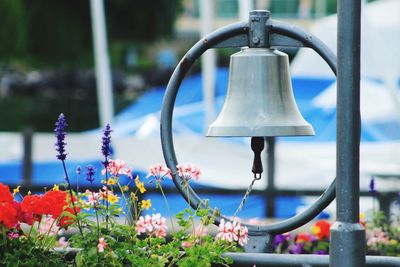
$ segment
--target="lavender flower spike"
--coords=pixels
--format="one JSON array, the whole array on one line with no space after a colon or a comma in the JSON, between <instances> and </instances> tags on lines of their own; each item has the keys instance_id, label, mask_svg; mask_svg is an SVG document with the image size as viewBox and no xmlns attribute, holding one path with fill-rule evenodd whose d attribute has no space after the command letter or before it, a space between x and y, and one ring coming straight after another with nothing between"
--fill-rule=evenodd
<instances>
[{"instance_id":1,"label":"lavender flower spike","mask_svg":"<svg viewBox=\"0 0 400 267\"><path fill-rule=\"evenodd\" d=\"M111 128L109 124L107 124L104 129L103 134L104 132L102 139L102 145L101 149L102 151L102 155L107 159L111 154L110 144L111 142L111 132L112 132Z\"/></svg>"},{"instance_id":2,"label":"lavender flower spike","mask_svg":"<svg viewBox=\"0 0 400 267\"><path fill-rule=\"evenodd\" d=\"M65 148L66 144L65 140L66 132L65 130L68 125L65 120L64 114L61 113L56 123L55 124L55 130L54 130L56 138L55 148L58 153L56 156L58 160L64 161L66 158L67 153L66 152Z\"/></svg>"},{"instance_id":3,"label":"lavender flower spike","mask_svg":"<svg viewBox=\"0 0 400 267\"><path fill-rule=\"evenodd\" d=\"M369 187L369 191L371 194L375 194L376 193L375 184L374 176L372 176L370 182Z\"/></svg>"},{"instance_id":4,"label":"lavender flower spike","mask_svg":"<svg viewBox=\"0 0 400 267\"><path fill-rule=\"evenodd\" d=\"M97 170L94 166L90 165L87 165L86 168L86 180L90 182L90 183L94 183L93 182L95 178L94 179L94 174L95 174Z\"/></svg>"}]
</instances>

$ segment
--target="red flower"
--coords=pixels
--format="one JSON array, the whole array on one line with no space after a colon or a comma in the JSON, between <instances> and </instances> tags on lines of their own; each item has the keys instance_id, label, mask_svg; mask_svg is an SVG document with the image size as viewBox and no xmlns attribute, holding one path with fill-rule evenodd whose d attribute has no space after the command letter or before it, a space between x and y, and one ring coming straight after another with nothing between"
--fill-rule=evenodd
<instances>
[{"instance_id":1,"label":"red flower","mask_svg":"<svg viewBox=\"0 0 400 267\"><path fill-rule=\"evenodd\" d=\"M319 239L328 239L330 234L330 229L331 225L328 221L324 220L320 220L316 222L312 228L312 231L315 236Z\"/></svg>"},{"instance_id":2,"label":"red flower","mask_svg":"<svg viewBox=\"0 0 400 267\"><path fill-rule=\"evenodd\" d=\"M60 228L66 228L73 223L75 219L73 217L66 214L61 218L61 219L59 223ZM64 211L70 214L75 215L75 213L72 207L67 207ZM77 213L81 210L80 209L79 207L76 207L76 211Z\"/></svg>"},{"instance_id":3,"label":"red flower","mask_svg":"<svg viewBox=\"0 0 400 267\"><path fill-rule=\"evenodd\" d=\"M45 214L48 209L48 208L44 206L41 200L42 200L42 196L38 195L28 195L23 198L23 199L21 203L21 208L23 212L32 213L36 218L41 216L41 215Z\"/></svg>"},{"instance_id":4,"label":"red flower","mask_svg":"<svg viewBox=\"0 0 400 267\"><path fill-rule=\"evenodd\" d=\"M9 188L8 186L1 183L0 184L0 202L13 202L14 199L12 194L10 193Z\"/></svg>"},{"instance_id":5,"label":"red flower","mask_svg":"<svg viewBox=\"0 0 400 267\"><path fill-rule=\"evenodd\" d=\"M13 202L13 205L17 213L17 215L16 216L19 223L25 223L29 225L32 225L34 221L33 214L32 212L24 211L21 207L21 203L15 202ZM16 227L19 228L19 225Z\"/></svg>"},{"instance_id":6,"label":"red flower","mask_svg":"<svg viewBox=\"0 0 400 267\"><path fill-rule=\"evenodd\" d=\"M297 243L305 243L310 242L314 239L313 238L310 234L306 233L298 233L295 239L296 244Z\"/></svg>"},{"instance_id":7,"label":"red flower","mask_svg":"<svg viewBox=\"0 0 400 267\"><path fill-rule=\"evenodd\" d=\"M0 224L5 226L9 228L12 228L16 226L18 222L17 217L17 212L12 202L0 202Z\"/></svg>"},{"instance_id":8,"label":"red flower","mask_svg":"<svg viewBox=\"0 0 400 267\"><path fill-rule=\"evenodd\" d=\"M52 215L53 218L56 219L61 215L64 210L66 206L68 206L67 200L68 194L66 191L55 190L51 190L51 191L46 192L41 201L43 202L43 206L47 208L46 213Z\"/></svg>"}]
</instances>

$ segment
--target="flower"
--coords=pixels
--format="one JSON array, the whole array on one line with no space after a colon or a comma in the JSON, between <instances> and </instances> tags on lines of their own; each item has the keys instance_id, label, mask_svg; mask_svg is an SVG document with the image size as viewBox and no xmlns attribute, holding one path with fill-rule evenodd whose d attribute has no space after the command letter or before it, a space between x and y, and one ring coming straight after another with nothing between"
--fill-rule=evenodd
<instances>
[{"instance_id":1,"label":"flower","mask_svg":"<svg viewBox=\"0 0 400 267\"><path fill-rule=\"evenodd\" d=\"M80 175L82 169L81 166L78 165L76 169L76 174L79 175Z\"/></svg>"},{"instance_id":2,"label":"flower","mask_svg":"<svg viewBox=\"0 0 400 267\"><path fill-rule=\"evenodd\" d=\"M95 192L91 192L91 191L87 189L85 193L86 196L88 200L87 199L87 203L86 201L85 204L93 206L98 204L99 198L99 196L100 194L96 192L95 194Z\"/></svg>"},{"instance_id":3,"label":"flower","mask_svg":"<svg viewBox=\"0 0 400 267\"><path fill-rule=\"evenodd\" d=\"M59 191L59 186L55 184L54 185L52 189L54 191Z\"/></svg>"},{"instance_id":4,"label":"flower","mask_svg":"<svg viewBox=\"0 0 400 267\"><path fill-rule=\"evenodd\" d=\"M13 195L11 194L8 186L1 183L0 184L0 202L12 202L14 199Z\"/></svg>"},{"instance_id":5,"label":"flower","mask_svg":"<svg viewBox=\"0 0 400 267\"><path fill-rule=\"evenodd\" d=\"M142 193L146 192L146 190L144 186L144 183L139 181L139 177L138 175L135 179L135 184L138 189L139 189L140 193L144 194Z\"/></svg>"},{"instance_id":6,"label":"flower","mask_svg":"<svg viewBox=\"0 0 400 267\"><path fill-rule=\"evenodd\" d=\"M185 241L184 240L181 244L182 248L189 248L193 246L194 245L193 242Z\"/></svg>"},{"instance_id":7,"label":"flower","mask_svg":"<svg viewBox=\"0 0 400 267\"><path fill-rule=\"evenodd\" d=\"M304 243L293 243L295 244L291 244L289 248L289 253L292 254L302 254L304 251Z\"/></svg>"},{"instance_id":8,"label":"flower","mask_svg":"<svg viewBox=\"0 0 400 267\"><path fill-rule=\"evenodd\" d=\"M86 180L90 182L92 184L95 179L94 176L97 170L93 165L87 165L86 168Z\"/></svg>"},{"instance_id":9,"label":"flower","mask_svg":"<svg viewBox=\"0 0 400 267\"><path fill-rule=\"evenodd\" d=\"M106 172L107 171L112 175L117 176L122 174L127 176L132 179L132 168L127 168L126 165L125 161L124 161L120 159L117 159L113 160L109 160L107 165L105 169L102 170L102 172L103 176Z\"/></svg>"},{"instance_id":10,"label":"flower","mask_svg":"<svg viewBox=\"0 0 400 267\"><path fill-rule=\"evenodd\" d=\"M275 248L281 244L282 244L290 240L291 236L290 233L285 233L283 234L277 234L274 238L274 240L273 244Z\"/></svg>"},{"instance_id":11,"label":"flower","mask_svg":"<svg viewBox=\"0 0 400 267\"><path fill-rule=\"evenodd\" d=\"M20 187L22 186L18 186L14 189L13 190L13 196L16 196L14 195L20 192Z\"/></svg>"},{"instance_id":12,"label":"flower","mask_svg":"<svg viewBox=\"0 0 400 267\"><path fill-rule=\"evenodd\" d=\"M98 250L99 254L100 253L104 252L104 248L108 245L104 238L99 238L99 242L97 246Z\"/></svg>"},{"instance_id":13,"label":"flower","mask_svg":"<svg viewBox=\"0 0 400 267\"><path fill-rule=\"evenodd\" d=\"M104 129L103 131L102 144L101 150L102 154L105 158L106 159L104 163L105 165L106 167L108 163L107 159L111 154L110 146L111 140L111 132L112 132L111 128L109 124L107 124Z\"/></svg>"},{"instance_id":14,"label":"flower","mask_svg":"<svg viewBox=\"0 0 400 267\"><path fill-rule=\"evenodd\" d=\"M171 171L169 168L165 168L160 164L156 164L149 168L149 172L146 177L147 178L153 177L157 182L159 182L163 181L165 177L169 178L173 178L171 176Z\"/></svg>"},{"instance_id":15,"label":"flower","mask_svg":"<svg viewBox=\"0 0 400 267\"><path fill-rule=\"evenodd\" d=\"M17 217L17 212L12 202L0 202L0 225L2 225L10 229L16 226L18 222Z\"/></svg>"},{"instance_id":16,"label":"flower","mask_svg":"<svg viewBox=\"0 0 400 267\"><path fill-rule=\"evenodd\" d=\"M149 200L142 200L141 203L141 208L143 208L147 210L151 207L151 199L147 199Z\"/></svg>"},{"instance_id":17,"label":"flower","mask_svg":"<svg viewBox=\"0 0 400 267\"><path fill-rule=\"evenodd\" d=\"M369 187L369 191L371 194L375 194L376 193L375 184L374 176L371 176Z\"/></svg>"},{"instance_id":18,"label":"flower","mask_svg":"<svg viewBox=\"0 0 400 267\"><path fill-rule=\"evenodd\" d=\"M16 239L20 236L19 235L18 233L11 232L10 231L7 235L9 239Z\"/></svg>"},{"instance_id":19,"label":"flower","mask_svg":"<svg viewBox=\"0 0 400 267\"><path fill-rule=\"evenodd\" d=\"M246 226L241 226L240 222L237 220L233 220L233 222L226 222L226 224L224 219L221 219L219 226L218 233L215 238L217 239L226 240L229 242L238 241L239 245L243 246L247 243L248 239L248 230Z\"/></svg>"},{"instance_id":20,"label":"flower","mask_svg":"<svg viewBox=\"0 0 400 267\"><path fill-rule=\"evenodd\" d=\"M324 220L318 220L312 227L312 233L319 239L329 239L330 231L331 224L328 221Z\"/></svg>"},{"instance_id":21,"label":"flower","mask_svg":"<svg viewBox=\"0 0 400 267\"><path fill-rule=\"evenodd\" d=\"M43 235L53 236L57 234L59 230L59 228L56 224L54 219L50 216L45 216L41 221L39 227L39 233Z\"/></svg>"},{"instance_id":22,"label":"flower","mask_svg":"<svg viewBox=\"0 0 400 267\"><path fill-rule=\"evenodd\" d=\"M295 243L305 243L313 241L315 238L311 235L307 233L299 233L295 238Z\"/></svg>"},{"instance_id":23,"label":"flower","mask_svg":"<svg viewBox=\"0 0 400 267\"><path fill-rule=\"evenodd\" d=\"M111 194L109 194L108 197L108 201L112 204L116 203L116 201L117 203L119 199L117 195Z\"/></svg>"},{"instance_id":24,"label":"flower","mask_svg":"<svg viewBox=\"0 0 400 267\"><path fill-rule=\"evenodd\" d=\"M166 236L166 232L167 228L166 223L166 219L159 213L156 214L151 215L153 216L146 215L145 217L141 216L139 218L136 223L137 230L137 234L139 235L146 232L151 236L155 236L159 238L164 237Z\"/></svg>"},{"instance_id":25,"label":"flower","mask_svg":"<svg viewBox=\"0 0 400 267\"><path fill-rule=\"evenodd\" d=\"M63 162L66 158L66 154L67 155L65 148L66 144L65 140L66 132L65 130L68 125L65 119L64 114L61 113L55 125L56 126L54 131L55 133L56 139L55 148L58 153L56 157Z\"/></svg>"},{"instance_id":26,"label":"flower","mask_svg":"<svg viewBox=\"0 0 400 267\"><path fill-rule=\"evenodd\" d=\"M201 174L201 170L193 166L189 165L186 166L179 164L175 167L177 167L178 175L187 181L188 181L191 179L199 180Z\"/></svg>"},{"instance_id":27,"label":"flower","mask_svg":"<svg viewBox=\"0 0 400 267\"><path fill-rule=\"evenodd\" d=\"M117 184L117 180L115 177L115 179L112 177L110 177L106 183L108 184L106 185L112 185Z\"/></svg>"}]
</instances>

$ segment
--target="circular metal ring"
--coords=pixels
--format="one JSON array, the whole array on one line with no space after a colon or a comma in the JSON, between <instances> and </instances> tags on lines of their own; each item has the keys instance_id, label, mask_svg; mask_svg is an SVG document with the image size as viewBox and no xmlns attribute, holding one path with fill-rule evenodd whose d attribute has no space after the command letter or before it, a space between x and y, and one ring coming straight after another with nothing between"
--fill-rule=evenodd
<instances>
[{"instance_id":1,"label":"circular metal ring","mask_svg":"<svg viewBox=\"0 0 400 267\"><path fill-rule=\"evenodd\" d=\"M193 209L206 208L206 205L191 187L177 173L177 161L173 143L172 128L172 120L174 105L179 88L186 74L195 61L207 50L228 39L239 35L248 34L249 27L247 22L239 22L219 29L211 33L196 43L186 54L175 69L171 77L167 86L162 105L160 131L163 154L167 165L171 170L173 174L173 181L176 187L181 194L190 204ZM314 218L334 200L336 184L335 179L325 191L308 209L293 217L277 223L259 226L245 224L248 228L250 233L263 233L276 234L290 231L308 222ZM297 27L280 23L272 20L267 20L266 29L271 33L279 34L301 42L306 47L311 48L321 56L327 63L336 76L336 58L332 51L319 39L307 32ZM211 210L210 212L216 217L214 222L219 223L222 218L229 220L229 219L219 214L219 211Z\"/></svg>"}]
</instances>

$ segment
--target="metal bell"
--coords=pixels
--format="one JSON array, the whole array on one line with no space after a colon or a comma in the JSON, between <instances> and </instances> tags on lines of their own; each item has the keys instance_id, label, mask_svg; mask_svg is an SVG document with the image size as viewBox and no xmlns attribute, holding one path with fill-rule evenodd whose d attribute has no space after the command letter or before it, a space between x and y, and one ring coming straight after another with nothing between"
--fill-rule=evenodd
<instances>
[{"instance_id":1,"label":"metal bell","mask_svg":"<svg viewBox=\"0 0 400 267\"><path fill-rule=\"evenodd\" d=\"M294 99L289 72L289 62L286 54L274 49L262 48L242 48L241 51L232 55L230 61L229 81L226 98L222 109L218 117L209 127L207 132L207 136L223 136L227 137L240 136L303 136L314 135L314 131L311 125L305 121L299 111Z\"/></svg>"}]
</instances>

